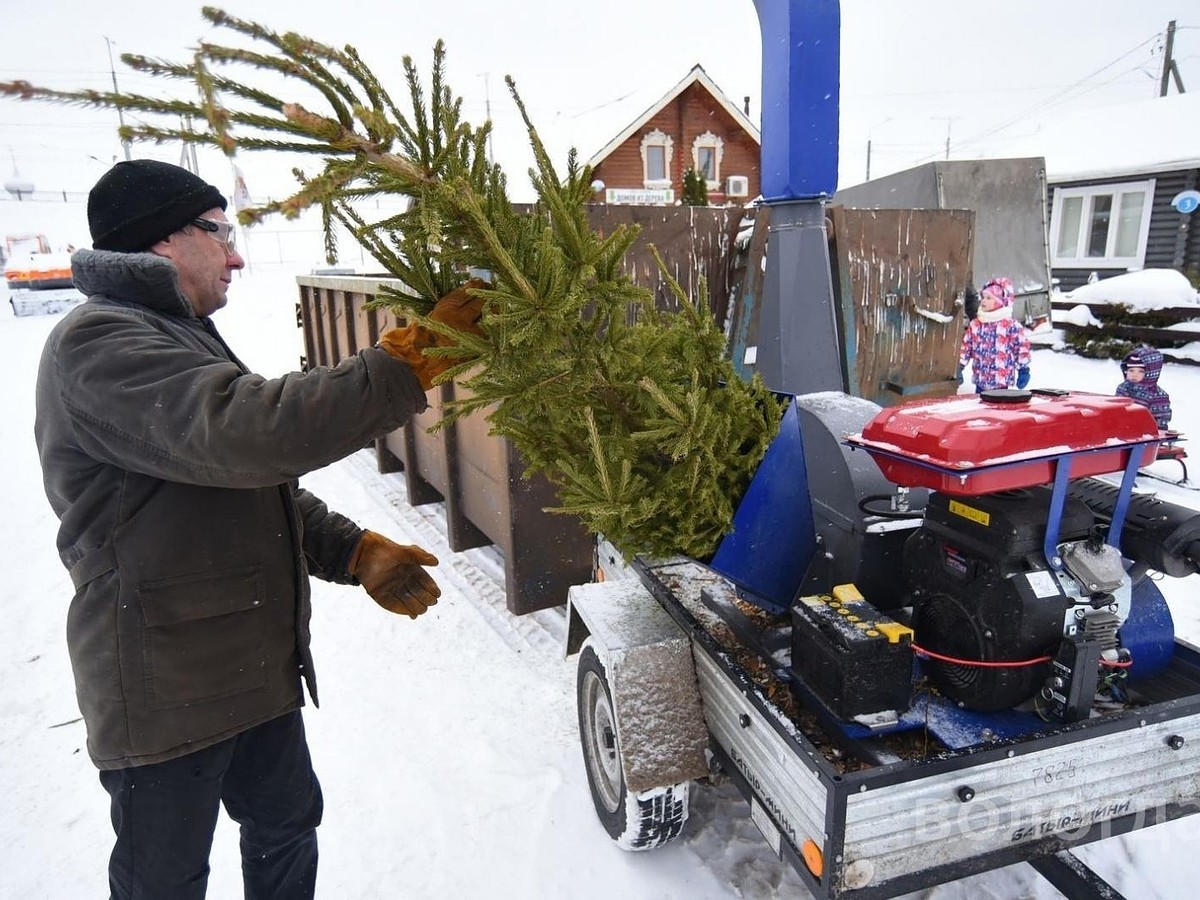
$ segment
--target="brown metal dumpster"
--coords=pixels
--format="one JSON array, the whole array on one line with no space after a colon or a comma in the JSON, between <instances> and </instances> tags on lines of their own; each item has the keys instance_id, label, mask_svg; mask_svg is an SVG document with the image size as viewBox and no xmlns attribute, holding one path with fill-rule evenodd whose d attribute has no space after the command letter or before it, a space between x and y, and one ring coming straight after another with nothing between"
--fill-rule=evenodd
<instances>
[{"instance_id":1,"label":"brown metal dumpster","mask_svg":"<svg viewBox=\"0 0 1200 900\"><path fill-rule=\"evenodd\" d=\"M444 405L463 389L452 383L435 388L429 395L430 407L404 427L375 442L381 472L403 471L411 505L445 502L448 544L455 552L494 543L504 554L507 606L516 615L565 603L569 586L591 580L593 543L577 518L544 512L558 503L553 487L543 476L524 477L525 466L508 440L489 435L485 415L476 414L432 433L429 429L442 419ZM364 308L382 283L401 289L400 283L385 277L355 276L299 276L299 319L304 333L305 367L330 366L374 343L382 332L401 323L392 313Z\"/></svg>"},{"instance_id":2,"label":"brown metal dumpster","mask_svg":"<svg viewBox=\"0 0 1200 900\"><path fill-rule=\"evenodd\" d=\"M428 393L430 407L407 426L374 442L381 472L404 472L410 504L445 503L448 543L455 552L494 543L504 554L508 610L517 615L565 603L569 586L590 581L592 574L592 540L577 518L543 511L559 504L554 488L543 476L524 477L525 465L509 441L489 435L486 416L479 413L432 433L428 429L442 419L444 407L463 387L447 383ZM702 277L707 283L709 308L721 319L727 298L728 251L743 211L735 208L615 207L596 205L588 208L592 226L604 234L619 225L636 225L642 232L624 260L626 275L654 292L657 305L672 308L676 302L663 281L648 246L653 243L684 290L696 295ZM392 313L364 308L382 283L402 290L402 284L386 276L309 275L297 277L300 295L298 318L304 334L305 367L333 364L376 343L380 333L401 323Z\"/></svg>"},{"instance_id":3,"label":"brown metal dumpster","mask_svg":"<svg viewBox=\"0 0 1200 900\"><path fill-rule=\"evenodd\" d=\"M972 279L971 263L974 238L974 213L966 210L880 209L850 209L834 206L826 210L835 305L840 322L840 341L848 392L886 407L912 399L951 395L957 390L954 376L965 319L961 300ZM747 378L753 373L771 210L767 205L753 212L753 222L745 224L736 241L729 282L729 353L740 374Z\"/></svg>"}]
</instances>

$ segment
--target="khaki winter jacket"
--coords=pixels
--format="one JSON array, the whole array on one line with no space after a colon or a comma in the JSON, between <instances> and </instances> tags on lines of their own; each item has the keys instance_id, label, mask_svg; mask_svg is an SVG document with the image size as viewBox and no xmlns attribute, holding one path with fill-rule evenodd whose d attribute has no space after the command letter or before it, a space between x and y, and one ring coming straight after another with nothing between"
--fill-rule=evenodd
<instances>
[{"instance_id":1,"label":"khaki winter jacket","mask_svg":"<svg viewBox=\"0 0 1200 900\"><path fill-rule=\"evenodd\" d=\"M84 250L71 258L76 286L90 298L56 325L43 352L37 380L35 432L48 499L61 521L57 549L76 586L67 621L68 646L92 759L103 770L158 762L199 750L302 705L300 675L318 701L310 651L308 574L353 585L345 567L362 531L295 483L298 476L344 457L399 426L427 405L411 369L377 349L367 349L336 367L268 379L249 373L226 346L209 319L195 317L179 286L174 263L153 255Z\"/></svg>"}]
</instances>

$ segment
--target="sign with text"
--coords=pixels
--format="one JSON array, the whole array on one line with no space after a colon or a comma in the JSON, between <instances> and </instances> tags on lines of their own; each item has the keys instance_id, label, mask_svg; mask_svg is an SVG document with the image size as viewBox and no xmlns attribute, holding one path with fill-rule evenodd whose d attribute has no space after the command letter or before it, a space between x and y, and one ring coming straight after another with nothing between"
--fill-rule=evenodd
<instances>
[{"instance_id":1,"label":"sign with text","mask_svg":"<svg viewBox=\"0 0 1200 900\"><path fill-rule=\"evenodd\" d=\"M608 188L606 192L606 202L610 204L629 205L662 205L674 203L674 189L638 189Z\"/></svg>"}]
</instances>

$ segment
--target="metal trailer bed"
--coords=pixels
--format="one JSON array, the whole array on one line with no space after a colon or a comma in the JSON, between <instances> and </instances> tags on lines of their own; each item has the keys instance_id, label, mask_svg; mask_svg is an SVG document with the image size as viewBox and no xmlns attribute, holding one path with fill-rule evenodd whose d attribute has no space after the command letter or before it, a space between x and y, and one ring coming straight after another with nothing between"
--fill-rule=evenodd
<instances>
[{"instance_id":1,"label":"metal trailer bed","mask_svg":"<svg viewBox=\"0 0 1200 900\"><path fill-rule=\"evenodd\" d=\"M629 646L604 648L610 630L604 616L658 621L647 640L660 644L677 639L689 644L710 751L748 799L753 819L777 854L791 863L815 897L887 898L1026 860L1070 898L1120 896L1069 852L1069 848L1195 813L1200 799L1200 652L1178 639L1168 669L1143 686L1136 708L1115 711L1070 724L1042 722L1033 733L1005 736L1003 726L976 745L902 758L879 736L838 738L830 720L822 723L818 704L802 703L801 725L770 698L788 677L788 661L770 631L746 620L733 603L734 585L708 567L687 558L634 562L632 568L643 590L632 590L629 579L572 588L568 652L578 648L586 631L604 652L627 657ZM624 710L615 695L617 742L632 740L634 731L655 730L654 712ZM642 734L636 740L653 744L655 735Z\"/></svg>"}]
</instances>

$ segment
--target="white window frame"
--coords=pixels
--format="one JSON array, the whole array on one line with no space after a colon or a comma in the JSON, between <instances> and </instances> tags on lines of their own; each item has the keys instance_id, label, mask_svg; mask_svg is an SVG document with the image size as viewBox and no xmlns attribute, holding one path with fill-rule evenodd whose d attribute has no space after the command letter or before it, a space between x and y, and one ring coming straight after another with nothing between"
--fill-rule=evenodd
<instances>
[{"instance_id":1,"label":"white window frame","mask_svg":"<svg viewBox=\"0 0 1200 900\"><path fill-rule=\"evenodd\" d=\"M643 136L640 147L643 170L643 187L648 190L659 190L672 188L671 169L673 146L673 138L658 129L654 129ZM664 165L666 177L662 179L653 179L649 178L648 159L648 150L650 146L662 147L664 151Z\"/></svg>"},{"instance_id":2,"label":"white window frame","mask_svg":"<svg viewBox=\"0 0 1200 900\"><path fill-rule=\"evenodd\" d=\"M721 167L723 155L723 140L709 130L694 139L692 149L693 170L700 172L699 154L700 150L705 147L714 149L715 165L714 178L706 181L708 191L718 191L721 187Z\"/></svg>"},{"instance_id":3,"label":"white window frame","mask_svg":"<svg viewBox=\"0 0 1200 900\"><path fill-rule=\"evenodd\" d=\"M1100 184L1074 187L1055 187L1049 236L1050 244L1051 264L1053 268L1123 268L1129 270L1141 269L1144 263L1154 196L1155 179L1142 181ZM1135 254L1131 256L1118 256L1115 252L1118 234L1116 223L1121 195L1143 191L1143 204ZM1094 201L1097 196L1113 196L1113 204L1105 256L1087 256L1086 252ZM1076 256L1059 256L1058 251L1060 244L1060 229L1064 226L1063 213L1065 201L1072 198L1081 198L1082 205L1075 245Z\"/></svg>"}]
</instances>

